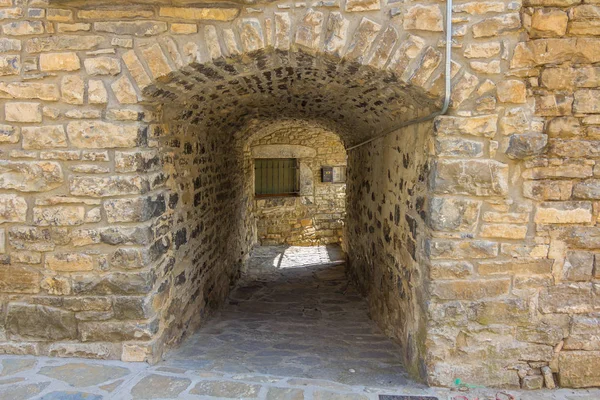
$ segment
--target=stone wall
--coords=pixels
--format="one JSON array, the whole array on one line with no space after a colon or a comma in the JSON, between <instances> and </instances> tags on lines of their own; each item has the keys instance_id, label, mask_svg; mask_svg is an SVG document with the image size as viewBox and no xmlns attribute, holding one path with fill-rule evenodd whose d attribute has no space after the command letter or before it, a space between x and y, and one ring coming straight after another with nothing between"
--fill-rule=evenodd
<instances>
[{"instance_id":1,"label":"stone wall","mask_svg":"<svg viewBox=\"0 0 600 400\"><path fill-rule=\"evenodd\" d=\"M405 364L413 376L425 376L427 372L424 362L426 357L425 342L426 338L427 272L427 258L424 250L426 235L426 200L429 165L428 142L431 136L432 123L424 123L402 129L383 139L349 152L347 238L347 249L351 275L369 301L371 315L379 324L387 335L401 343Z\"/></svg>"},{"instance_id":2,"label":"stone wall","mask_svg":"<svg viewBox=\"0 0 600 400\"><path fill-rule=\"evenodd\" d=\"M254 215L256 219L258 242L264 245L280 244L297 245L314 245L340 243L342 239L342 231L345 214L345 183L321 182L321 166L346 166L346 153L342 143L337 135L321 127L301 122L282 122L267 129L263 128L252 136L247 145L247 155L250 159L263 158L278 158L282 157L297 158L299 163L299 196L254 198ZM249 180L254 180L254 171L251 164Z\"/></svg>"},{"instance_id":3,"label":"stone wall","mask_svg":"<svg viewBox=\"0 0 600 400\"><path fill-rule=\"evenodd\" d=\"M219 3L215 6L173 6L160 1L134 5L111 1L0 0L0 352L156 361L166 345L176 343L224 298L248 249L255 241L248 180L244 178L243 143L264 124L288 118L316 122L340 137L346 148L387 131L393 134L349 153L348 210L346 236L353 259L350 272L370 299L374 319L402 344L409 371L434 385L453 385L456 379L475 384L537 388L557 382L570 387L600 385L600 376L593 361L599 358L598 334L599 172L599 5L582 0L456 1L454 11L451 113L430 123L394 132L398 124L440 109L443 94L443 4L438 2L320 1L312 3Z\"/></svg>"}]
</instances>

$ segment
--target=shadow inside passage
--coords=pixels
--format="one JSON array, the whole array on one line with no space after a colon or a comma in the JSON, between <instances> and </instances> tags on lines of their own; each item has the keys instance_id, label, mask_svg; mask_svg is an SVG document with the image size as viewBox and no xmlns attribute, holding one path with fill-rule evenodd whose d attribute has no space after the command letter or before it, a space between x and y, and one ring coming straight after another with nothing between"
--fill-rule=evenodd
<instances>
[{"instance_id":1,"label":"shadow inside passage","mask_svg":"<svg viewBox=\"0 0 600 400\"><path fill-rule=\"evenodd\" d=\"M345 272L345 255L339 246L296 247L292 246L265 246L254 249L246 271L237 287L231 294L227 305L178 348L167 355L165 363L174 366L231 373L257 373L292 377L330 380L353 385L392 386L411 384L402 365L399 347L383 335L375 323L368 318L368 304L347 280Z\"/></svg>"}]
</instances>

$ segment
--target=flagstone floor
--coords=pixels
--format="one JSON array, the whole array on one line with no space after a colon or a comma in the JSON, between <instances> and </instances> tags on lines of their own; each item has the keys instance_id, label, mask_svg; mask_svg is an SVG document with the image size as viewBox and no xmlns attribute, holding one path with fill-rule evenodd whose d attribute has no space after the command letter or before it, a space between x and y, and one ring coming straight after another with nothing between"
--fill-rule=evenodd
<instances>
[{"instance_id":1,"label":"flagstone floor","mask_svg":"<svg viewBox=\"0 0 600 400\"><path fill-rule=\"evenodd\" d=\"M344 255L338 247L297 248L293 247L263 247L255 250L247 271L225 307L179 347L166 355L164 361L153 366L142 363L38 357L0 356L0 400L41 399L45 400L156 399L229 399L308 400L394 400L384 395L422 396L418 397L400 397L396 400L439 399L472 400L510 400L509 394L520 400L600 400L600 390L505 391L477 388L463 393L454 389L429 388L409 380L399 358L399 348L385 336L369 318L367 304L347 281L344 272Z\"/></svg>"}]
</instances>

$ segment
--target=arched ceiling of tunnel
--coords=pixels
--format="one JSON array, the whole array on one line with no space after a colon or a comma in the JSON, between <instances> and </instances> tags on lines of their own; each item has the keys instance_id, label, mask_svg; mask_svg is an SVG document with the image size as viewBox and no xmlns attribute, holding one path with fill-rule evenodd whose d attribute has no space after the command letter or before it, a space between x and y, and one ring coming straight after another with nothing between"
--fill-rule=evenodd
<instances>
[{"instance_id":1,"label":"arched ceiling of tunnel","mask_svg":"<svg viewBox=\"0 0 600 400\"><path fill-rule=\"evenodd\" d=\"M252 119L267 120L285 118L297 118L317 121L338 131L346 146L350 146L389 130L400 123L429 113L433 107L431 99L404 84L391 72L378 70L352 62L342 62L302 52L284 52L263 50L237 58L220 59L213 63L193 63L159 80L145 90L146 98L162 103L179 113L179 118L204 128L232 134L241 129Z\"/></svg>"}]
</instances>

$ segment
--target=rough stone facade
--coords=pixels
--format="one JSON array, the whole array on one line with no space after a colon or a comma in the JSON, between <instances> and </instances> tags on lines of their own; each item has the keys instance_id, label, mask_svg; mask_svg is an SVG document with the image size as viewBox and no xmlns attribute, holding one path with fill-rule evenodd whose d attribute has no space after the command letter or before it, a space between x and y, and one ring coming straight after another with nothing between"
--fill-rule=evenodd
<instances>
[{"instance_id":1,"label":"rough stone facade","mask_svg":"<svg viewBox=\"0 0 600 400\"><path fill-rule=\"evenodd\" d=\"M253 211L256 221L258 242L263 245L285 244L290 245L313 245L341 243L345 213L345 183L322 182L320 169L324 166L346 166L346 152L338 135L318 126L297 121L281 121L273 125L261 129L250 138L245 147L245 158L249 161L247 181L251 183L254 178L253 160L259 158L277 158L286 157L299 159L299 196L255 198ZM251 191L248 196L253 196L255 192Z\"/></svg>"},{"instance_id":2,"label":"rough stone facade","mask_svg":"<svg viewBox=\"0 0 600 400\"><path fill-rule=\"evenodd\" d=\"M200 324L209 311L223 302L257 236L248 179L244 179L244 144L262 125L284 118L309 121L339 135L346 148L439 108L443 94L443 4L429 0L400 2L365 0L255 3L236 2L194 7L177 2L147 1L137 5L113 1L0 0L0 269L1 353L154 360ZM370 300L373 318L402 345L407 367L415 377L436 385L452 385L456 379L475 384L534 387L555 385L580 387L600 385L599 297L600 219L600 79L600 6L591 0L457 1L454 7L452 98L450 115L404 129L349 152L345 238L350 260L350 273Z\"/></svg>"}]
</instances>

